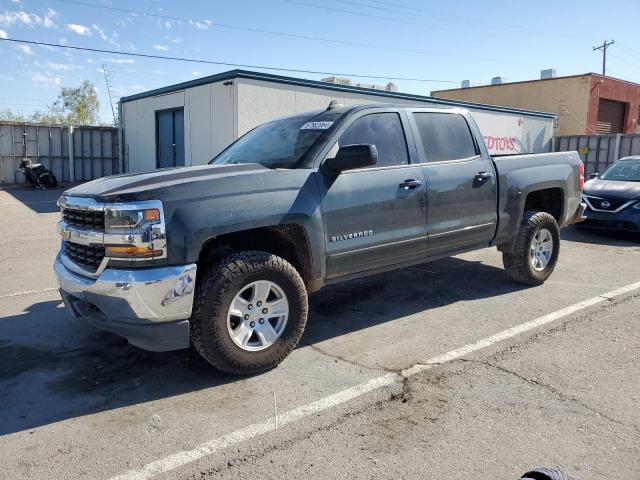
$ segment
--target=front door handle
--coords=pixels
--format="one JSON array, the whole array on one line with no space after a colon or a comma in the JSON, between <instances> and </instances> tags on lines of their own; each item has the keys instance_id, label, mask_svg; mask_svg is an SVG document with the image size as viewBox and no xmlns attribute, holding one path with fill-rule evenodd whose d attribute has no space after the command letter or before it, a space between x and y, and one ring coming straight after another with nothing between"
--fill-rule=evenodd
<instances>
[{"instance_id":1,"label":"front door handle","mask_svg":"<svg viewBox=\"0 0 640 480\"><path fill-rule=\"evenodd\" d=\"M488 180L492 178L493 174L489 172L480 172L474 177L478 180L483 182Z\"/></svg>"},{"instance_id":2,"label":"front door handle","mask_svg":"<svg viewBox=\"0 0 640 480\"><path fill-rule=\"evenodd\" d=\"M408 179L403 182L399 184L399 187L405 190L407 190L414 189L421 186L422 182L418 180L412 179Z\"/></svg>"}]
</instances>

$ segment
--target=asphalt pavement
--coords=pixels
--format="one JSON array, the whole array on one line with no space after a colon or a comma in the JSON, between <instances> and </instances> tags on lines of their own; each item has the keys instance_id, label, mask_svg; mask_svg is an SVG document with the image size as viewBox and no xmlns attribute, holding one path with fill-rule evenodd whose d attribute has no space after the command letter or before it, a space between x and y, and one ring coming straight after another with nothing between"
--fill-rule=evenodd
<instances>
[{"instance_id":1,"label":"asphalt pavement","mask_svg":"<svg viewBox=\"0 0 640 480\"><path fill-rule=\"evenodd\" d=\"M152 353L139 350L118 337L71 318L62 308L51 267L60 243L54 228L59 215L55 202L61 190L36 192L12 187L0 191L0 396L0 462L3 478L210 478L514 478L533 465L558 465L573 472L581 479L640 478L640 377L639 360L640 285L605 298L601 295L640 281L640 240L628 235L597 233L571 228L564 230L559 263L550 280L540 287L528 288L512 283L503 274L499 252L490 249L330 287L312 296L309 322L301 344L278 369L242 380L216 373L192 351ZM417 364L430 366L407 377L401 373ZM429 365L432 358L447 358L446 362Z\"/></svg>"}]
</instances>

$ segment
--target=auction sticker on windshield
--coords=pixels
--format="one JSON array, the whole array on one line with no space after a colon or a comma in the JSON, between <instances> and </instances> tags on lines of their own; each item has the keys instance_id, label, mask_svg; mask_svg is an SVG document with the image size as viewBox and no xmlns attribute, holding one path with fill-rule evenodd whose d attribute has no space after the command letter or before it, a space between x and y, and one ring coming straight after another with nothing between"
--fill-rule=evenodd
<instances>
[{"instance_id":1,"label":"auction sticker on windshield","mask_svg":"<svg viewBox=\"0 0 640 480\"><path fill-rule=\"evenodd\" d=\"M321 121L319 122L308 122L301 126L299 130L324 130L328 129L332 126L334 122L330 121Z\"/></svg>"}]
</instances>

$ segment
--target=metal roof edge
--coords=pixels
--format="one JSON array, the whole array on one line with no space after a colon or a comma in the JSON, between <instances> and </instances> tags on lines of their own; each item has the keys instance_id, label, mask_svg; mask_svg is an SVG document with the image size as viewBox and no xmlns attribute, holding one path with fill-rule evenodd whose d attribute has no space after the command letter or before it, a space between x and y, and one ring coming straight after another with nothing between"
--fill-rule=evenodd
<instances>
[{"instance_id":1,"label":"metal roof edge","mask_svg":"<svg viewBox=\"0 0 640 480\"><path fill-rule=\"evenodd\" d=\"M358 93L376 96L418 101L450 106L454 106L507 113L513 113L550 118L557 118L557 114L509 107L505 107L455 100L445 99L421 95L370 89L365 87L347 86L318 81L239 69L235 69L217 74L152 90L121 98L119 102L123 103L173 92L207 84L239 78L250 79L269 82L352 93Z\"/></svg>"}]
</instances>

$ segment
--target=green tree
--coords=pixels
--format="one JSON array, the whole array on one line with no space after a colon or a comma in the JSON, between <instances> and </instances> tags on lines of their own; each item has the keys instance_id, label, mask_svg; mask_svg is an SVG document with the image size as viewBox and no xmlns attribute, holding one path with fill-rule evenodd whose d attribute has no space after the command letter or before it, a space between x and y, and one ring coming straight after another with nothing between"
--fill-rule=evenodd
<instances>
[{"instance_id":1,"label":"green tree","mask_svg":"<svg viewBox=\"0 0 640 480\"><path fill-rule=\"evenodd\" d=\"M49 111L47 115L61 123L72 125L94 125L98 123L99 119L99 112L100 104L97 95L96 89L94 84L88 80L84 80L80 86L76 88L62 87L57 100L49 107Z\"/></svg>"}]
</instances>

